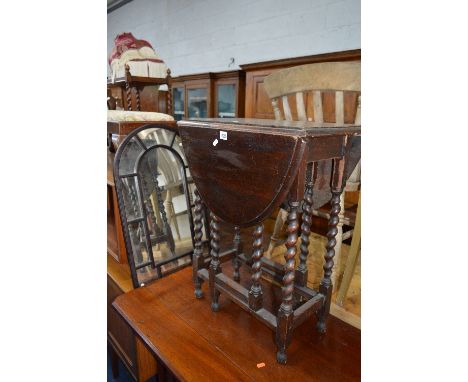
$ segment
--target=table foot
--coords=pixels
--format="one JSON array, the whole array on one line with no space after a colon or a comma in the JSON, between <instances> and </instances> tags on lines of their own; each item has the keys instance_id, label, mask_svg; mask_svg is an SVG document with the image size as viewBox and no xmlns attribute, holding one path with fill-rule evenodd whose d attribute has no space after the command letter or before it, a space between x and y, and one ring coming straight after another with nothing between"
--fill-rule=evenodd
<instances>
[{"instance_id":1,"label":"table foot","mask_svg":"<svg viewBox=\"0 0 468 382\"><path fill-rule=\"evenodd\" d=\"M201 299L203 297L203 293L201 289L201 286L196 286L195 289L194 293L196 298L199 299Z\"/></svg>"},{"instance_id":2,"label":"table foot","mask_svg":"<svg viewBox=\"0 0 468 382\"><path fill-rule=\"evenodd\" d=\"M282 364L286 364L287 362L287 356L285 352L286 351L279 351L277 352L276 357L278 363Z\"/></svg>"},{"instance_id":3,"label":"table foot","mask_svg":"<svg viewBox=\"0 0 468 382\"><path fill-rule=\"evenodd\" d=\"M211 308L213 312L218 312L220 307L219 304L219 303L217 300L216 302L212 302L211 304ZM219 298L219 295L218 296Z\"/></svg>"},{"instance_id":4,"label":"table foot","mask_svg":"<svg viewBox=\"0 0 468 382\"><path fill-rule=\"evenodd\" d=\"M322 334L326 332L326 322L324 320L320 320L320 318L316 325L316 328L318 332Z\"/></svg>"}]
</instances>

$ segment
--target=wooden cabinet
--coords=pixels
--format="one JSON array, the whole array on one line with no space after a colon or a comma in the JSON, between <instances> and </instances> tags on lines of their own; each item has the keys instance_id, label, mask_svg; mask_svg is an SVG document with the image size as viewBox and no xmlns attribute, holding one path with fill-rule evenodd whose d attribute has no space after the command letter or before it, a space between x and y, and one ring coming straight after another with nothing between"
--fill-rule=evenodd
<instances>
[{"instance_id":1,"label":"wooden cabinet","mask_svg":"<svg viewBox=\"0 0 468 382\"><path fill-rule=\"evenodd\" d=\"M143 344L135 335L129 326L125 323L112 306L115 298L133 289L133 285L130 273L118 204L113 174L114 153L107 150L107 338L111 347L113 370L118 370L117 363L119 358L137 382L144 382L156 374L156 362L154 358ZM131 130L116 128L116 124L108 123L107 134L114 138L117 146Z\"/></svg>"},{"instance_id":2,"label":"wooden cabinet","mask_svg":"<svg viewBox=\"0 0 468 382\"><path fill-rule=\"evenodd\" d=\"M176 77L173 78L172 88L173 92L173 115L176 120L180 120L184 118L237 117L243 117L244 113L245 75L242 71L228 71L217 73L205 73Z\"/></svg>"},{"instance_id":3,"label":"wooden cabinet","mask_svg":"<svg viewBox=\"0 0 468 382\"><path fill-rule=\"evenodd\" d=\"M132 330L111 305L115 298L133 289L130 274L127 267L114 261L115 260L108 255L107 266L107 337L113 351L126 367L134 379L139 382L145 382L156 374L156 362L154 358L138 337L134 334ZM112 356L113 362L116 362L116 357Z\"/></svg>"},{"instance_id":4,"label":"wooden cabinet","mask_svg":"<svg viewBox=\"0 0 468 382\"><path fill-rule=\"evenodd\" d=\"M295 58L285 59L251 64L239 65L246 74L245 103L245 118L252 118L274 119L274 112L269 99L263 87L263 82L264 78L275 71L289 67L313 63L339 61L360 61L361 57L361 50L352 50L315 55ZM291 110L294 118L297 118L296 110ZM294 100L290 105L296 105Z\"/></svg>"},{"instance_id":5,"label":"wooden cabinet","mask_svg":"<svg viewBox=\"0 0 468 382\"><path fill-rule=\"evenodd\" d=\"M117 195L114 183L112 168L114 154L108 152L107 155L107 254L111 256L117 262L121 264L127 264L127 260L125 244L122 228L120 216L118 208Z\"/></svg>"}]
</instances>

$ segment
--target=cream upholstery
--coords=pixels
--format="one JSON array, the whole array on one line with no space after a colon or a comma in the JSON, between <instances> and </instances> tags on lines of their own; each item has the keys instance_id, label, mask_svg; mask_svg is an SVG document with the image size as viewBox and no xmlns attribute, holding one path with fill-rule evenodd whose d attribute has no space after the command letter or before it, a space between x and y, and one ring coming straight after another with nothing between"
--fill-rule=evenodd
<instances>
[{"instance_id":1,"label":"cream upholstery","mask_svg":"<svg viewBox=\"0 0 468 382\"><path fill-rule=\"evenodd\" d=\"M146 121L150 122L167 121L174 121L173 117L167 114L155 112L125 111L127 110L107 110L107 121L110 122L136 121Z\"/></svg>"}]
</instances>

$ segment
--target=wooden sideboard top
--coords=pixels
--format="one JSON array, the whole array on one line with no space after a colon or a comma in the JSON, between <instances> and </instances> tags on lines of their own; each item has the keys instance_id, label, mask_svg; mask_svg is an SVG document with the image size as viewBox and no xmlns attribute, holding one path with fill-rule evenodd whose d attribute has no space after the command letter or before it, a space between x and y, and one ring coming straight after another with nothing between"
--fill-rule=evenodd
<instances>
[{"instance_id":1,"label":"wooden sideboard top","mask_svg":"<svg viewBox=\"0 0 468 382\"><path fill-rule=\"evenodd\" d=\"M181 381L327 381L360 381L360 330L353 327L333 317L329 317L327 333L323 336L316 332L313 318L295 331L291 344L288 350L289 358L287 365L277 364L275 357L276 351L272 331L229 300L221 293L220 312L212 313L207 296L199 301L194 297L192 281L192 270L187 268L166 277L147 286L135 289L117 298L112 304L153 353L159 357ZM203 283L203 292L207 295L207 283ZM261 363L265 363L264 367L256 367Z\"/></svg>"},{"instance_id":2,"label":"wooden sideboard top","mask_svg":"<svg viewBox=\"0 0 468 382\"><path fill-rule=\"evenodd\" d=\"M116 261L113 257L107 254L107 274L119 287L124 293L128 292L133 289L133 285L128 265L126 264L121 264Z\"/></svg>"}]
</instances>

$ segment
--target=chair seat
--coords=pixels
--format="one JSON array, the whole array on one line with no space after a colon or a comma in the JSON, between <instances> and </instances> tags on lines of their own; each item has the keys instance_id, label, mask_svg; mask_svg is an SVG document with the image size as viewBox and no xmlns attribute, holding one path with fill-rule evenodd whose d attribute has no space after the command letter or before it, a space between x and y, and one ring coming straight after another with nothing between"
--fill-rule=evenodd
<instances>
[{"instance_id":1,"label":"chair seat","mask_svg":"<svg viewBox=\"0 0 468 382\"><path fill-rule=\"evenodd\" d=\"M107 110L107 121L110 122L136 121L146 121L150 122L169 121L174 121L174 118L170 115L162 113L154 112L129 111L125 110Z\"/></svg>"},{"instance_id":2,"label":"chair seat","mask_svg":"<svg viewBox=\"0 0 468 382\"><path fill-rule=\"evenodd\" d=\"M348 192L352 192L359 191L360 189L360 182L353 182L347 181L345 188L345 191Z\"/></svg>"}]
</instances>

